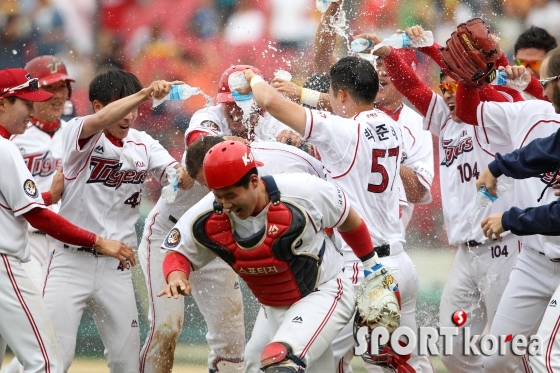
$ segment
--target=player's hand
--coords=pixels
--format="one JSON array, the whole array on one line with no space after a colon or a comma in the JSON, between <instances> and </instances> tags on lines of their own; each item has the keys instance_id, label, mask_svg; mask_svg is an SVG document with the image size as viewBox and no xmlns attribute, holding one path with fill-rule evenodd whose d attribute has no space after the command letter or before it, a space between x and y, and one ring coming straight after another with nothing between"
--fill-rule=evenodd
<instances>
[{"instance_id":1,"label":"player's hand","mask_svg":"<svg viewBox=\"0 0 560 373\"><path fill-rule=\"evenodd\" d=\"M420 40L423 38L424 34L424 29L419 25L414 25L416 26L407 27L404 31L402 30L397 30L397 33L405 33L413 40Z\"/></svg>"},{"instance_id":2,"label":"player's hand","mask_svg":"<svg viewBox=\"0 0 560 373\"><path fill-rule=\"evenodd\" d=\"M505 67L501 66L497 69L500 70L506 70L508 80L513 80L521 78L525 83L529 84L531 80L531 76L530 75L527 71L525 66L509 66L509 65Z\"/></svg>"},{"instance_id":3,"label":"player's hand","mask_svg":"<svg viewBox=\"0 0 560 373\"><path fill-rule=\"evenodd\" d=\"M257 75L250 69L245 69L244 72L247 82L250 83L252 78ZM244 88L237 90L240 94L247 94L251 92L252 90L250 86L250 84L247 84Z\"/></svg>"},{"instance_id":4,"label":"player's hand","mask_svg":"<svg viewBox=\"0 0 560 373\"><path fill-rule=\"evenodd\" d=\"M498 213L489 216L481 221L481 226L484 234L488 239L491 243L494 239L494 237L501 242L502 240L500 234L505 232L501 222L503 213Z\"/></svg>"},{"instance_id":5,"label":"player's hand","mask_svg":"<svg viewBox=\"0 0 560 373\"><path fill-rule=\"evenodd\" d=\"M476 186L477 190L481 188L482 187L486 187L491 194L495 196L497 196L497 191L496 187L497 183L497 179L490 171L488 167L480 174L480 175L477 181L476 182Z\"/></svg>"},{"instance_id":6,"label":"player's hand","mask_svg":"<svg viewBox=\"0 0 560 373\"><path fill-rule=\"evenodd\" d=\"M300 147L302 141L301 137L297 133L292 130L290 130L286 129L286 130L281 131L277 136L276 140L279 142L284 143L288 145L292 145L296 147Z\"/></svg>"},{"instance_id":7,"label":"player's hand","mask_svg":"<svg viewBox=\"0 0 560 373\"><path fill-rule=\"evenodd\" d=\"M288 98L293 101L299 103L300 97L301 97L302 87L300 87L294 83L290 81L278 78L276 78L271 82L271 86Z\"/></svg>"},{"instance_id":8,"label":"player's hand","mask_svg":"<svg viewBox=\"0 0 560 373\"><path fill-rule=\"evenodd\" d=\"M168 276L167 281L168 283L165 289L164 289L157 294L158 297L165 295L169 298L174 297L172 298L178 299L179 295L188 296L191 292L191 287L187 277L185 273L181 271L172 271Z\"/></svg>"},{"instance_id":9,"label":"player's hand","mask_svg":"<svg viewBox=\"0 0 560 373\"><path fill-rule=\"evenodd\" d=\"M51 194L52 198L52 204L57 204L60 200L63 193L64 187L64 178L63 171L62 167L59 167L53 177L50 189L49 190Z\"/></svg>"},{"instance_id":10,"label":"player's hand","mask_svg":"<svg viewBox=\"0 0 560 373\"><path fill-rule=\"evenodd\" d=\"M110 240L104 238L98 235L95 244L93 248L101 254L117 258L125 268L129 268L129 262L132 267L136 265L134 252L132 248L124 243L120 241Z\"/></svg>"},{"instance_id":11,"label":"player's hand","mask_svg":"<svg viewBox=\"0 0 560 373\"><path fill-rule=\"evenodd\" d=\"M364 38L371 41L372 43L372 48L378 44L380 44L383 40L381 37L376 34L369 34L363 33L365 34L360 34L355 36L354 39L360 38ZM373 54L380 57L383 57L389 55L392 49L388 46L384 46L374 51ZM367 53L372 50L370 48L360 53Z\"/></svg>"},{"instance_id":12,"label":"player's hand","mask_svg":"<svg viewBox=\"0 0 560 373\"><path fill-rule=\"evenodd\" d=\"M178 178L179 185L178 183L179 188L184 190L188 190L192 188L194 184L194 180L191 178L183 167L179 165L178 167L175 167L179 173L179 180Z\"/></svg>"},{"instance_id":13,"label":"player's hand","mask_svg":"<svg viewBox=\"0 0 560 373\"><path fill-rule=\"evenodd\" d=\"M169 93L173 85L182 84L186 84L182 81L176 81L170 82L163 80L158 80L151 83L148 87L141 90L141 93L145 95L145 99L153 98L160 100Z\"/></svg>"}]
</instances>

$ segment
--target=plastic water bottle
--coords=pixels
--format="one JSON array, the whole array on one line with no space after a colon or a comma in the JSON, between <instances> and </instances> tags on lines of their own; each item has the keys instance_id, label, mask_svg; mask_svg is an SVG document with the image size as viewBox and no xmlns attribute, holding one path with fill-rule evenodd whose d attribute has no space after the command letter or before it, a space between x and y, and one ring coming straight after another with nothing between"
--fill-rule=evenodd
<instances>
[{"instance_id":1,"label":"plastic water bottle","mask_svg":"<svg viewBox=\"0 0 560 373\"><path fill-rule=\"evenodd\" d=\"M508 190L513 180L505 176L500 178L499 177L496 187L497 191L496 196L492 195L486 187L482 187L478 190L476 200L476 205L469 213L466 217L466 220L473 225L481 211L488 207Z\"/></svg>"},{"instance_id":2,"label":"plastic water bottle","mask_svg":"<svg viewBox=\"0 0 560 373\"><path fill-rule=\"evenodd\" d=\"M371 48L372 44L373 44L370 40L363 38L356 38L358 39L354 39L351 43L351 50L355 53L359 53Z\"/></svg>"},{"instance_id":3,"label":"plastic water bottle","mask_svg":"<svg viewBox=\"0 0 560 373\"><path fill-rule=\"evenodd\" d=\"M316 0L316 7L321 13L325 13L328 8L332 2L339 2L339 0Z\"/></svg>"},{"instance_id":4,"label":"plastic water bottle","mask_svg":"<svg viewBox=\"0 0 560 373\"><path fill-rule=\"evenodd\" d=\"M194 95L202 93L199 87L192 87L186 84L182 84L180 85L173 85L168 95L159 100L153 99L152 109L158 106L165 101L170 100L185 100Z\"/></svg>"},{"instance_id":5,"label":"plastic water bottle","mask_svg":"<svg viewBox=\"0 0 560 373\"><path fill-rule=\"evenodd\" d=\"M237 106L241 108L243 112L243 122L248 124L254 100L252 92L247 94L242 94L237 91L244 89L250 85L246 78L243 71L239 71L231 74L228 78L228 85L232 94L232 96Z\"/></svg>"},{"instance_id":6,"label":"plastic water bottle","mask_svg":"<svg viewBox=\"0 0 560 373\"><path fill-rule=\"evenodd\" d=\"M168 167L166 170L167 179L169 184L162 189L161 193L161 197L168 203L174 202L177 194L179 181L179 174L178 170L173 167Z\"/></svg>"},{"instance_id":7,"label":"plastic water bottle","mask_svg":"<svg viewBox=\"0 0 560 373\"><path fill-rule=\"evenodd\" d=\"M291 81L292 77L291 73L287 71L280 69L274 72L274 77L277 78L282 79L287 81Z\"/></svg>"},{"instance_id":8,"label":"plastic water bottle","mask_svg":"<svg viewBox=\"0 0 560 373\"><path fill-rule=\"evenodd\" d=\"M384 39L381 44L395 48L399 49L404 48L414 47L415 48L431 46L434 44L434 40L433 35L431 31L424 31L423 36L420 40L416 39L412 39L405 33L396 33L392 35L388 38Z\"/></svg>"},{"instance_id":9,"label":"plastic water bottle","mask_svg":"<svg viewBox=\"0 0 560 373\"><path fill-rule=\"evenodd\" d=\"M508 79L506 69L496 70L496 78L490 83L494 85L505 86L521 91L526 89L529 83L529 79L525 80L524 77L527 72L522 76L516 79Z\"/></svg>"}]
</instances>

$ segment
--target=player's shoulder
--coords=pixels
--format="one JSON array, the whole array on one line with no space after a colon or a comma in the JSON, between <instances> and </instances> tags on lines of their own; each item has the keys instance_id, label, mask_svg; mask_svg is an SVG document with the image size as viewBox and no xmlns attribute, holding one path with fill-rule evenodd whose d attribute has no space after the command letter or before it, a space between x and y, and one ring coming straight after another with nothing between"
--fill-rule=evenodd
<instances>
[{"instance_id":1,"label":"player's shoulder","mask_svg":"<svg viewBox=\"0 0 560 373\"><path fill-rule=\"evenodd\" d=\"M2 157L6 157L10 158L15 157L20 157L21 159L21 155L20 151L16 145L11 141L1 136L0 137L0 156Z\"/></svg>"},{"instance_id":2,"label":"player's shoulder","mask_svg":"<svg viewBox=\"0 0 560 373\"><path fill-rule=\"evenodd\" d=\"M273 175L273 177L280 191L290 196L306 199L311 199L317 195L318 189L328 186L330 183L316 176L306 173L282 173Z\"/></svg>"},{"instance_id":3,"label":"player's shoulder","mask_svg":"<svg viewBox=\"0 0 560 373\"><path fill-rule=\"evenodd\" d=\"M191 118L187 132L191 129L200 127L219 132L222 132L225 120L222 110L221 105L214 105L216 106L204 107L196 111Z\"/></svg>"},{"instance_id":4,"label":"player's shoulder","mask_svg":"<svg viewBox=\"0 0 560 373\"><path fill-rule=\"evenodd\" d=\"M179 225L185 225L185 224L189 225L193 223L195 219L196 219L209 211L213 209L213 206L215 199L214 193L210 192L203 197L195 204L188 209L179 220Z\"/></svg>"},{"instance_id":5,"label":"player's shoulder","mask_svg":"<svg viewBox=\"0 0 560 373\"><path fill-rule=\"evenodd\" d=\"M406 122L405 124L410 122L414 123L410 125L416 125L420 126L421 129L422 127L422 122L423 118L417 111L405 104L403 104L403 107L401 113L399 117L399 123L401 118L405 118Z\"/></svg>"}]
</instances>

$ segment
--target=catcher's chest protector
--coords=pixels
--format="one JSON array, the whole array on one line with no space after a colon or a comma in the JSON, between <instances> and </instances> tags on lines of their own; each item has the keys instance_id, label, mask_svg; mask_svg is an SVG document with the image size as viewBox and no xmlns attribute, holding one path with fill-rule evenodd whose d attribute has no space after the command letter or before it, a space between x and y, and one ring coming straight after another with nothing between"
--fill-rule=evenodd
<instances>
[{"instance_id":1,"label":"catcher's chest protector","mask_svg":"<svg viewBox=\"0 0 560 373\"><path fill-rule=\"evenodd\" d=\"M308 253L295 254L295 248L302 244L301 239L306 229L308 222L306 213L295 204L285 201L280 202L280 194L272 177L266 176L264 178L272 202L268 207L265 226L257 233L247 238L242 239L233 232L230 218L227 213L206 212L194 221L192 230L195 241L213 251L234 269L247 284L261 304L278 307L289 306L310 293L316 288L322 256L325 246L324 242L319 256Z\"/></svg>"}]
</instances>

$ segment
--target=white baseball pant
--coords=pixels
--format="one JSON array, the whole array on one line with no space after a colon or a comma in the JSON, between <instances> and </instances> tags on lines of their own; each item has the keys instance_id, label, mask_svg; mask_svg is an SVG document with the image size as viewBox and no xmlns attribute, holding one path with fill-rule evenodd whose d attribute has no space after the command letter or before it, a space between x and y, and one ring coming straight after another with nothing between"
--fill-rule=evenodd
<instances>
[{"instance_id":1,"label":"white baseball pant","mask_svg":"<svg viewBox=\"0 0 560 373\"><path fill-rule=\"evenodd\" d=\"M488 243L476 246L459 245L450 273L441 298L439 320L439 327L455 327L452 317L455 312L459 310L465 311L467 315L467 320L463 327L469 327L471 335L482 335L487 324L492 327L496 310L501 297L507 284L510 272L517 258L520 248L520 244L516 236L508 235L500 242ZM443 355L441 357L443 363L450 372L471 373L483 371L483 356L467 355L462 354L464 343L464 336L461 331L458 336L453 336L453 354L449 356Z\"/></svg>"},{"instance_id":2,"label":"white baseball pant","mask_svg":"<svg viewBox=\"0 0 560 373\"><path fill-rule=\"evenodd\" d=\"M0 334L10 347L16 356L23 364L27 373L59 373L63 372L62 359L52 321L39 291L22 266L20 261L14 257L0 253L0 281L3 285L0 289L0 315Z\"/></svg>"},{"instance_id":3,"label":"white baseball pant","mask_svg":"<svg viewBox=\"0 0 560 373\"><path fill-rule=\"evenodd\" d=\"M490 334L497 336L506 335L523 335L527 337L536 334L548 304L560 285L560 263L552 261L533 248L523 245L522 249L512 270L507 286L504 291L495 315L493 324L490 329ZM515 356L510 348L506 348L507 355L503 356L496 354L484 358L484 372L499 373L524 372L531 373L526 357ZM535 357L531 357L529 361L533 361ZM546 337L546 333L541 336Z\"/></svg>"},{"instance_id":4,"label":"white baseball pant","mask_svg":"<svg viewBox=\"0 0 560 373\"><path fill-rule=\"evenodd\" d=\"M189 279L192 289L191 293L204 318L208 328L206 339L211 350L208 359L208 369L215 369L214 364L219 360L228 360L234 362L242 361L245 344L245 335L243 305L238 276L223 260L217 258L203 268L192 272ZM143 238L139 247L139 258L148 288L150 329L140 354L140 373L171 373L173 365L175 348L184 320L184 300L155 296L166 287L166 280L163 276L162 267L165 254L160 248L168 232L157 231L148 225L149 232ZM243 368L242 364L236 364L241 372Z\"/></svg>"},{"instance_id":5,"label":"white baseball pant","mask_svg":"<svg viewBox=\"0 0 560 373\"><path fill-rule=\"evenodd\" d=\"M548 304L543 318L537 333L542 339L543 352L542 355L536 355L530 358L530 365L533 373L547 373L560 372L560 338L558 334L560 327L560 287L558 287Z\"/></svg>"},{"instance_id":6,"label":"white baseball pant","mask_svg":"<svg viewBox=\"0 0 560 373\"><path fill-rule=\"evenodd\" d=\"M45 278L43 288L44 300L52 319L59 341L63 358L65 373L69 369L75 353L76 341L79 324L85 307L89 307L101 338L105 347L105 353L111 373L138 373L139 369L138 359L140 348L138 314L130 269L125 269L116 258L105 256L96 256L91 253L64 247L60 243L53 253L48 264L45 268Z\"/></svg>"}]
</instances>

